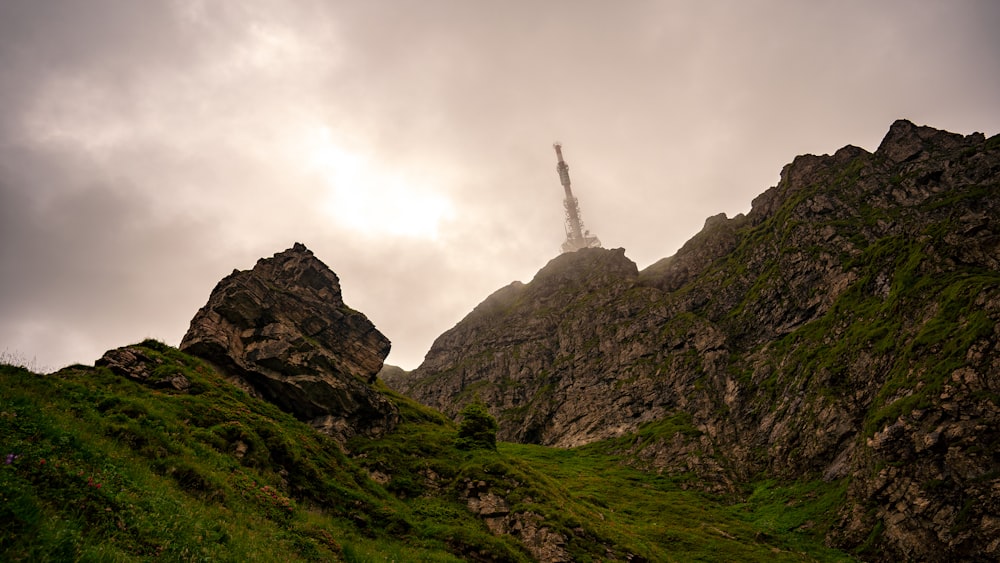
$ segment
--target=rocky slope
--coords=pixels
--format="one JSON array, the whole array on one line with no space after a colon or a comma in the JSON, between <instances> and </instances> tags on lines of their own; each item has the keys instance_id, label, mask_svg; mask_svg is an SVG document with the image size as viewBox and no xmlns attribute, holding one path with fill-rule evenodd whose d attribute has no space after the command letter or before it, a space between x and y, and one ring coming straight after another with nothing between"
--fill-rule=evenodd
<instances>
[{"instance_id":1,"label":"rocky slope","mask_svg":"<svg viewBox=\"0 0 1000 563\"><path fill-rule=\"evenodd\" d=\"M757 198L747 216L716 216L676 254L639 272L622 250L589 249L556 257L528 285L516 282L494 293L457 325L437 339L420 368L391 383L419 400L453 415L478 395L501 421L501 439L570 447L650 426L662 430L632 444L627 451L637 464L668 473L697 475L703 487L726 492L760 474L789 479L817 479L848 484L839 524L827 538L836 545L855 548L872 560L993 560L1000 556L1000 334L1000 139L958 135L898 120L874 153L848 145L831 156L799 156L782 170L780 183Z\"/></svg>"},{"instance_id":2,"label":"rocky slope","mask_svg":"<svg viewBox=\"0 0 1000 563\"><path fill-rule=\"evenodd\" d=\"M251 393L262 397L342 442L356 433L377 437L392 429L398 421L398 412L391 402L370 387L390 350L390 343L365 316L344 304L337 275L302 244L296 243L292 248L259 261L252 270L234 272L219 282L211 294L208 303L197 312L180 346L182 350L210 361Z\"/></svg>"}]
</instances>

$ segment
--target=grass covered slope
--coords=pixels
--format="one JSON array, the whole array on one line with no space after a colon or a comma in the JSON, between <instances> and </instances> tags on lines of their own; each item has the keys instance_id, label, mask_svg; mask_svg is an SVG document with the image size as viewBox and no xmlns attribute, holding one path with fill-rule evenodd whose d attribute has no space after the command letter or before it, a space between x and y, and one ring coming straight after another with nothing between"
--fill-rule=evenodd
<instances>
[{"instance_id":1,"label":"grass covered slope","mask_svg":"<svg viewBox=\"0 0 1000 563\"><path fill-rule=\"evenodd\" d=\"M747 503L735 505L681 487L681 482L623 466L614 455L622 443L603 443L569 451L501 443L499 450L456 448L457 427L440 414L391 393L403 417L398 430L380 441L356 438L349 445L353 458L343 454L336 444L295 418L227 383L206 363L153 340L134 346L159 364L147 383L138 383L101 368L75 366L44 376L16 366L0 365L0 456L0 559L7 561L84 560L106 561L163 560L275 561L280 560L379 561L526 561L847 560L844 555L821 546L824 505L843 492L834 485L820 492L809 485L782 486L763 482ZM184 392L156 384L179 373L192 383Z\"/></svg>"},{"instance_id":2,"label":"grass covered slope","mask_svg":"<svg viewBox=\"0 0 1000 563\"><path fill-rule=\"evenodd\" d=\"M193 383L187 393L155 389L120 377L103 368L76 366L43 376L10 366L0 367L0 427L7 464L0 468L0 560L129 560L158 557L174 560L274 561L281 560L367 560L367 554L395 554L401 559L456 561L443 546L405 540L411 526L404 507L340 452L332 441L268 403L253 398L223 380L202 361L150 340L138 347L162 361L162 375L179 370Z\"/></svg>"}]
</instances>

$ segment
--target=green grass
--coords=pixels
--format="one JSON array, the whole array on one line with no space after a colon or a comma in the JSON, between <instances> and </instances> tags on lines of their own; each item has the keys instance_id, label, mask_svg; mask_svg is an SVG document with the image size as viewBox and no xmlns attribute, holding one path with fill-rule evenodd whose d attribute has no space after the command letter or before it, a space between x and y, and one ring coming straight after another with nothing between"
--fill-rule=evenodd
<instances>
[{"instance_id":1,"label":"green grass","mask_svg":"<svg viewBox=\"0 0 1000 563\"><path fill-rule=\"evenodd\" d=\"M730 508L730 512L744 521L753 525L763 537L772 537L787 549L796 551L807 550L833 526L837 510L846 499L848 481L843 479L829 483L821 480L781 483L774 480L761 481L754 486L751 494L744 502Z\"/></svg>"},{"instance_id":2,"label":"green grass","mask_svg":"<svg viewBox=\"0 0 1000 563\"><path fill-rule=\"evenodd\" d=\"M79 368L43 376L10 366L0 367L0 432L4 456L14 454L12 463L0 466L0 559L9 561L80 560L128 561L156 557L172 560L268 561L281 560L347 560L351 550L363 560L372 553L402 553L402 560L456 561L447 546L408 545L404 531L412 527L403 504L375 483L333 443L294 418L228 384L203 363L157 343L145 343L144 352L184 372L202 391L196 394L160 391L126 380L103 369ZM236 444L246 445L245 454L236 455Z\"/></svg>"},{"instance_id":3,"label":"green grass","mask_svg":"<svg viewBox=\"0 0 1000 563\"><path fill-rule=\"evenodd\" d=\"M682 488L683 478L664 476L631 468L608 454L609 443L598 443L574 449L555 449L531 445L501 444L501 453L526 463L561 489L568 498L562 518L578 522L601 543L623 546L630 552L652 561L850 561L851 557L823 546L822 537L828 522L819 527L806 525L810 518L819 519L819 515L843 499L844 485L815 483L808 486L796 485L782 486L772 482L763 483L760 488L769 487L782 497L780 501L755 494L745 503L734 506L725 499ZM802 508L800 512L789 516L780 526L774 524L772 514L793 498Z\"/></svg>"}]
</instances>

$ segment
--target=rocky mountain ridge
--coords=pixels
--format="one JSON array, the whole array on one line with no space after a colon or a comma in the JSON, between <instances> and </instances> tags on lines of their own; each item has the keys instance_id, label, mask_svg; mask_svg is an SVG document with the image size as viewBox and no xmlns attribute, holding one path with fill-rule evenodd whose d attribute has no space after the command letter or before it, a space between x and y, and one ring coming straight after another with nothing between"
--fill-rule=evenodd
<instances>
[{"instance_id":1,"label":"rocky mountain ridge","mask_svg":"<svg viewBox=\"0 0 1000 563\"><path fill-rule=\"evenodd\" d=\"M845 483L847 491L838 526L827 540L844 547L872 546L886 560L991 560L1000 554L1000 328L1000 158L1000 138L948 133L902 120L895 122L875 153L848 145L832 155L798 157L782 170L780 183L755 199L748 215L713 217L678 253L639 272L622 250L586 249L554 258L529 284L514 283L494 293L452 329L440 336L417 371L388 380L396 388L452 416L478 396L500 420L500 439L569 447L655 426L666 429L623 450L639 465L670 474L692 474L709 490L732 491L756 475Z\"/></svg>"}]
</instances>

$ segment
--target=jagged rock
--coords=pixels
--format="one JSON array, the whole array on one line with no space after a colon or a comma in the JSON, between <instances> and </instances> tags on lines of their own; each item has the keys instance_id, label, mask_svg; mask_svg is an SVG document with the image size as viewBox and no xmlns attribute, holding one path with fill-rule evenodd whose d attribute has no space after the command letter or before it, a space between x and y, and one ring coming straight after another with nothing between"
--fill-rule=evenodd
<instances>
[{"instance_id":1,"label":"jagged rock","mask_svg":"<svg viewBox=\"0 0 1000 563\"><path fill-rule=\"evenodd\" d=\"M736 234L737 229L746 224L747 218L742 214L729 221L724 213L707 219L702 230L684 245L676 255L660 260L643 271L643 278L654 281L656 286L666 291L673 291L679 289L691 280L695 279L717 260L732 251L739 240Z\"/></svg>"},{"instance_id":2,"label":"jagged rock","mask_svg":"<svg viewBox=\"0 0 1000 563\"><path fill-rule=\"evenodd\" d=\"M338 276L302 244L296 243L293 248L258 261L251 271L235 271L218 283L205 306L198 311L181 343L182 350L210 361L242 385L342 442L354 434L378 436L392 429L398 421L398 411L387 399L370 387L389 352L390 343L365 316L343 303Z\"/></svg>"},{"instance_id":3,"label":"jagged rock","mask_svg":"<svg viewBox=\"0 0 1000 563\"><path fill-rule=\"evenodd\" d=\"M719 214L675 254L639 272L622 250L587 249L556 257L528 283L515 282L497 291L433 344L420 368L393 381L397 388L453 417L477 395L500 423L499 439L570 447L635 431L646 422L659 421L654 439L624 444L622 452L640 466L667 473L699 475L706 490L737 492L738 484L762 473L788 479L848 480L848 495L829 541L842 547L870 546L867 557L879 560L991 560L1000 556L994 534L1000 515L1000 226L1000 138L948 133L901 120L894 123L874 154L850 145L831 155L800 155L782 170L780 183L754 199L750 213L730 219Z\"/></svg>"},{"instance_id":4,"label":"jagged rock","mask_svg":"<svg viewBox=\"0 0 1000 563\"><path fill-rule=\"evenodd\" d=\"M95 362L95 366L106 367L116 374L144 384L159 388L168 388L178 391L186 391L192 386L190 381L182 372L175 370L169 370L165 373L156 373L156 368L164 363L160 360L152 358L141 349L133 346L127 346L107 351L100 359Z\"/></svg>"},{"instance_id":5,"label":"jagged rock","mask_svg":"<svg viewBox=\"0 0 1000 563\"><path fill-rule=\"evenodd\" d=\"M968 137L935 129L927 126L917 126L907 120L897 120L892 126L880 145L877 152L893 162L898 163L917 160L924 160L932 158L934 153L959 149L972 143L984 143L985 137L980 133L976 133Z\"/></svg>"},{"instance_id":6,"label":"jagged rock","mask_svg":"<svg viewBox=\"0 0 1000 563\"><path fill-rule=\"evenodd\" d=\"M540 515L530 512L516 514L509 525L511 534L518 538L540 563L568 563L574 560L565 548L566 542L565 536L544 525L544 518Z\"/></svg>"},{"instance_id":7,"label":"jagged rock","mask_svg":"<svg viewBox=\"0 0 1000 563\"><path fill-rule=\"evenodd\" d=\"M524 545L536 560L543 563L568 563L573 559L565 548L566 537L545 525L545 520L541 515L531 512L513 512L505 499L490 491L488 485L483 481L470 481L466 483L465 494L469 510L481 518L493 534L498 535L506 534L514 537Z\"/></svg>"},{"instance_id":8,"label":"jagged rock","mask_svg":"<svg viewBox=\"0 0 1000 563\"><path fill-rule=\"evenodd\" d=\"M94 363L96 367L106 367L116 374L140 382L148 381L152 376L152 371L155 367L155 362L140 349L132 347L124 347L108 351Z\"/></svg>"}]
</instances>

